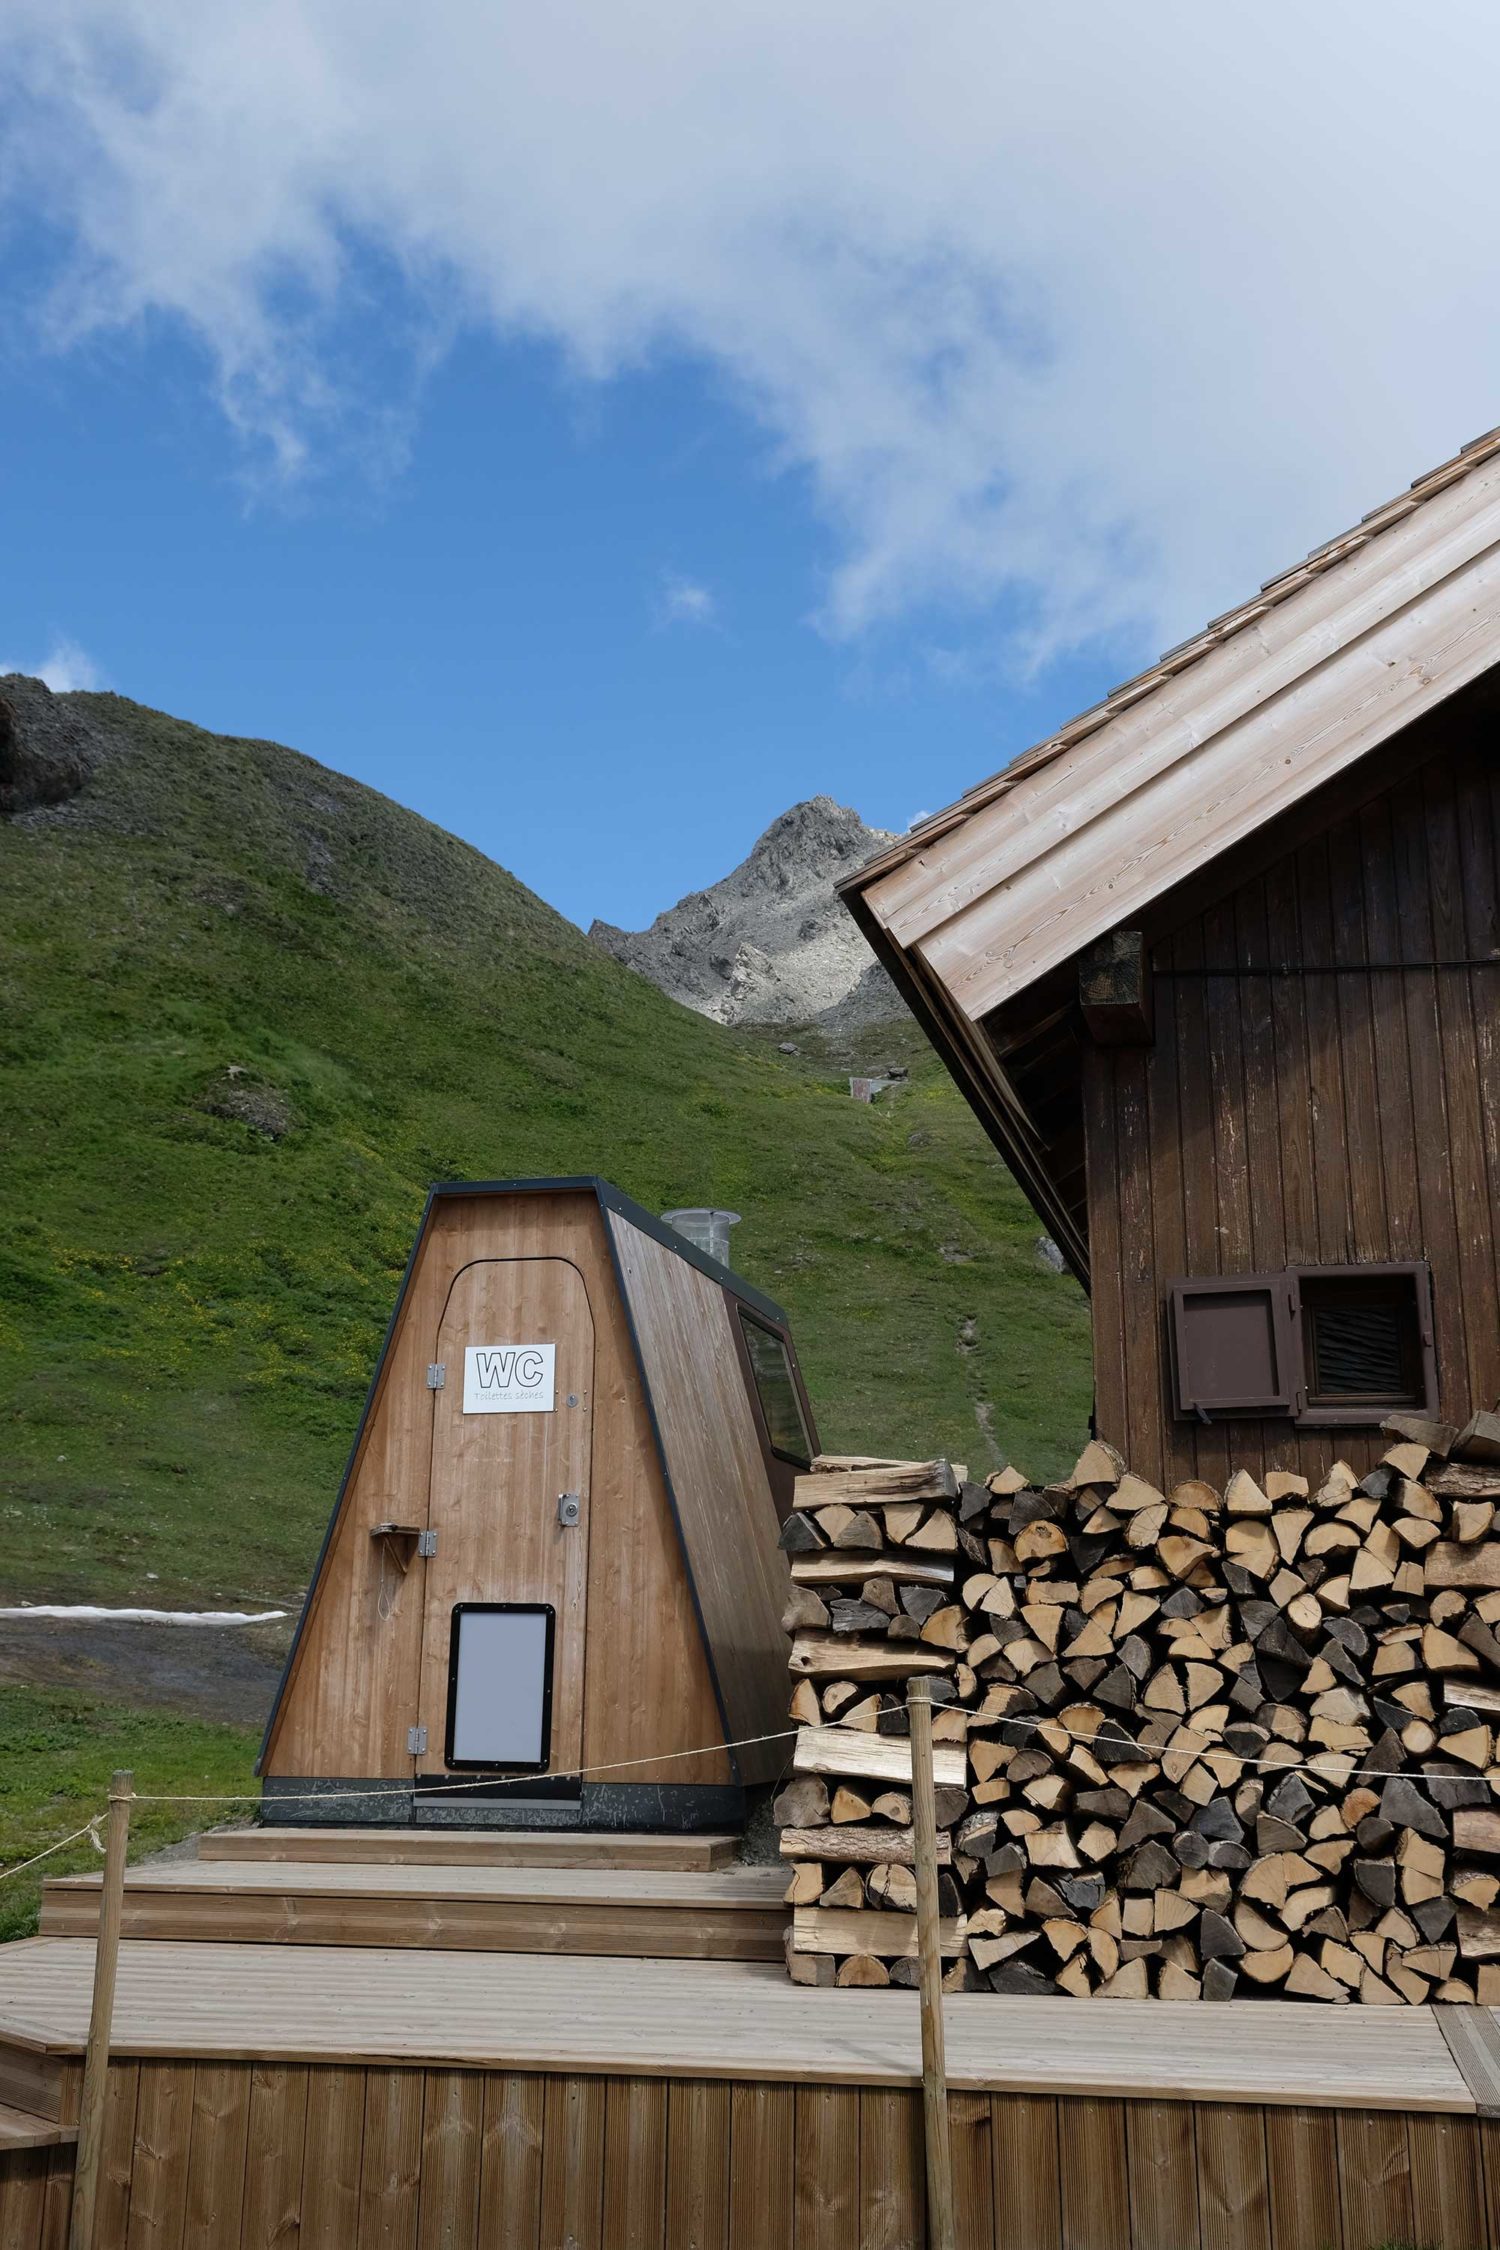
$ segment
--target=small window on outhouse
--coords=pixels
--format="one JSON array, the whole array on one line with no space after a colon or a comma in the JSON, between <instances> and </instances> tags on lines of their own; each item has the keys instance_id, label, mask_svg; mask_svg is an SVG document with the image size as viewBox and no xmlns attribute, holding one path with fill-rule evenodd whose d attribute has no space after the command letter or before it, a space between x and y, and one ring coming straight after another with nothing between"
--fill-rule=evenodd
<instances>
[{"instance_id":1,"label":"small window on outhouse","mask_svg":"<svg viewBox=\"0 0 1500 2250\"><path fill-rule=\"evenodd\" d=\"M1288 1269L1279 1273L1181 1281L1170 1286L1168 1304L1175 1403L1178 1414L1203 1419L1284 1415L1305 1426L1374 1424L1393 1409L1436 1410L1437 1395L1428 1270L1423 1264Z\"/></svg>"},{"instance_id":2,"label":"small window on outhouse","mask_svg":"<svg viewBox=\"0 0 1500 2250\"><path fill-rule=\"evenodd\" d=\"M812 1447L788 1348L782 1337L740 1308L739 1316L749 1362L772 1451L782 1459L804 1470L811 1465Z\"/></svg>"}]
</instances>

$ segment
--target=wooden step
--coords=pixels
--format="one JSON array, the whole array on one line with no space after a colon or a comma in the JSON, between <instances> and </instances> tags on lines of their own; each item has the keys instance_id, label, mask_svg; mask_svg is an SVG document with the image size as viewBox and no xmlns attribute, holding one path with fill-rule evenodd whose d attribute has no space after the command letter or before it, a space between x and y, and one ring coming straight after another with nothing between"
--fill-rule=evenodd
<instances>
[{"instance_id":1,"label":"wooden step","mask_svg":"<svg viewBox=\"0 0 1500 2250\"><path fill-rule=\"evenodd\" d=\"M292 1861L308 1863L377 1865L592 1868L704 1872L732 1867L737 1862L740 1839L732 1834L635 1834L598 1831L520 1831L431 1829L329 1828L270 1825L211 1831L199 1837L199 1860L232 1861Z\"/></svg>"},{"instance_id":2,"label":"wooden step","mask_svg":"<svg viewBox=\"0 0 1500 2250\"><path fill-rule=\"evenodd\" d=\"M779 1962L787 1918L782 1867L740 1867L718 1872L337 1864L184 1862L131 1870L126 1879L122 1933L131 1939L272 1943ZM40 1928L46 1936L90 1936L96 1930L101 1878L90 1875L53 1879L44 1885Z\"/></svg>"},{"instance_id":3,"label":"wooden step","mask_svg":"<svg viewBox=\"0 0 1500 2250\"><path fill-rule=\"evenodd\" d=\"M55 2122L61 2114L64 2064L59 2057L0 2036L0 2104L25 2113L33 2113Z\"/></svg>"},{"instance_id":4,"label":"wooden step","mask_svg":"<svg viewBox=\"0 0 1500 2250\"><path fill-rule=\"evenodd\" d=\"M77 2138L77 2128L0 2102L0 2155L22 2150L44 2148L75 2143Z\"/></svg>"}]
</instances>

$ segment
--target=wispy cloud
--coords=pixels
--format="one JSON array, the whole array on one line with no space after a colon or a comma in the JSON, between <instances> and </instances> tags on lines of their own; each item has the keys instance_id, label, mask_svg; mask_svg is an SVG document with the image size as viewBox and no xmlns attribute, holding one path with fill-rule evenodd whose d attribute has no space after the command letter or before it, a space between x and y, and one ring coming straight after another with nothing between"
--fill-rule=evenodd
<instances>
[{"instance_id":1,"label":"wispy cloud","mask_svg":"<svg viewBox=\"0 0 1500 2250\"><path fill-rule=\"evenodd\" d=\"M657 622L668 625L704 626L716 622L718 614L717 602L711 590L701 582L676 574L667 574L659 592L656 607Z\"/></svg>"},{"instance_id":2,"label":"wispy cloud","mask_svg":"<svg viewBox=\"0 0 1500 2250\"><path fill-rule=\"evenodd\" d=\"M334 442L364 375L339 357L340 318L377 263L400 281L392 332L445 337L463 325L556 344L574 376L601 381L672 356L709 370L828 529L821 624L847 637L891 617L1003 609L1023 662L1100 635L1139 645L1178 636L1496 419L1500 360L1500 171L1493 149L1500 13L1486 0L1415 11L1402 0L1263 0L1248 39L1243 12L1184 0L1081 0L1042 10L994 0L825 0L573 1L565 8L444 0L441 39L411 0L264 0L253 11L186 0L8 0L0 16L4 192L73 243L46 309L57 337L168 319L205 348L227 413L290 474Z\"/></svg>"},{"instance_id":3,"label":"wispy cloud","mask_svg":"<svg viewBox=\"0 0 1500 2250\"><path fill-rule=\"evenodd\" d=\"M21 672L40 679L55 693L101 689L105 684L104 677L95 663L79 645L66 637L56 637L42 661L22 662L0 658L0 673Z\"/></svg>"}]
</instances>

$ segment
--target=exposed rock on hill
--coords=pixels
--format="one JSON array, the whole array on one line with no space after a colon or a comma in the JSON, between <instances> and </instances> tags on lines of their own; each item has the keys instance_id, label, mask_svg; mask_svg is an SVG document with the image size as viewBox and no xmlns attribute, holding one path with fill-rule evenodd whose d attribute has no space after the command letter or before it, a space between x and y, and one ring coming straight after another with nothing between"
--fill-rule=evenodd
<instances>
[{"instance_id":1,"label":"exposed rock on hill","mask_svg":"<svg viewBox=\"0 0 1500 2250\"><path fill-rule=\"evenodd\" d=\"M595 920L588 934L595 942L680 1002L719 1022L818 1023L844 1030L893 1019L902 1013L901 1000L834 891L834 883L892 840L890 833L868 828L856 813L823 795L794 806L769 826L744 862L718 883L686 897L637 934Z\"/></svg>"}]
</instances>

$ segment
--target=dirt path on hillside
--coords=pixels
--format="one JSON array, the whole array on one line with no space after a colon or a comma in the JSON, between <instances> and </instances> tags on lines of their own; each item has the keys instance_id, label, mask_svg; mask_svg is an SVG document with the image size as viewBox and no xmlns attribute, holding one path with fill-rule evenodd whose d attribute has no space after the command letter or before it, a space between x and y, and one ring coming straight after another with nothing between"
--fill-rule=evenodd
<instances>
[{"instance_id":1,"label":"dirt path on hillside","mask_svg":"<svg viewBox=\"0 0 1500 2250\"><path fill-rule=\"evenodd\" d=\"M295 1621L289 1616L284 1622L248 1627L218 1628L12 1618L0 1622L0 1682L72 1688L127 1705L172 1710L196 1717L259 1728L268 1716Z\"/></svg>"}]
</instances>

